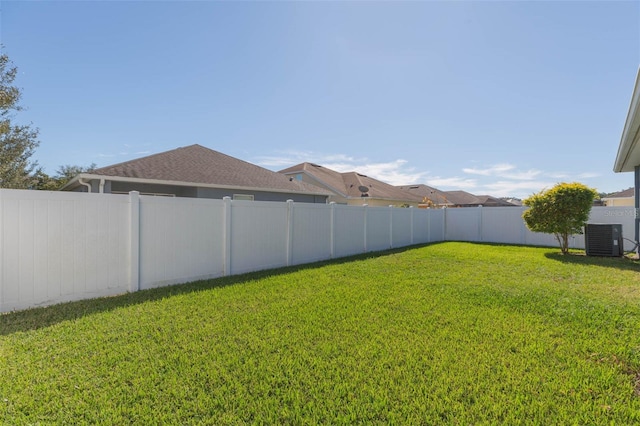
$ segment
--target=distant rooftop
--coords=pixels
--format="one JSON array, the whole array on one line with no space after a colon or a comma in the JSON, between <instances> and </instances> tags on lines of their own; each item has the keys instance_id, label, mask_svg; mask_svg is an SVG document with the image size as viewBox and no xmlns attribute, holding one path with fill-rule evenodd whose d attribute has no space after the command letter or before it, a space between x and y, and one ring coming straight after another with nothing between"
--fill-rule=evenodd
<instances>
[{"instance_id":1,"label":"distant rooftop","mask_svg":"<svg viewBox=\"0 0 640 426\"><path fill-rule=\"evenodd\" d=\"M342 173L313 163L306 162L284 169L279 172L286 175L291 175L304 172L336 193L344 197L355 198L361 198L364 193L371 198L399 201L410 201L419 202L423 199L421 196L407 192L398 187L386 183L357 172L346 172Z\"/></svg>"}]
</instances>

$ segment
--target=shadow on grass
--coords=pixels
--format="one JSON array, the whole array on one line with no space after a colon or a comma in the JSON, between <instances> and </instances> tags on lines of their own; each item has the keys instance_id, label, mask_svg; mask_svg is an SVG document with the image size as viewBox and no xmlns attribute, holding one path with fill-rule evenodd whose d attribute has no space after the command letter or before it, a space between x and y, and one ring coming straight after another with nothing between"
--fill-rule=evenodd
<instances>
[{"instance_id":1,"label":"shadow on grass","mask_svg":"<svg viewBox=\"0 0 640 426\"><path fill-rule=\"evenodd\" d=\"M430 244L421 244L378 252L371 252L352 256L306 264L260 271L156 288L113 296L82 300L0 314L0 335L8 335L13 333L41 329L65 321L73 320L98 313L163 299L178 295L210 290L249 282L269 277L292 273L305 270L318 268L327 265L337 265L361 260L382 257L422 247Z\"/></svg>"},{"instance_id":2,"label":"shadow on grass","mask_svg":"<svg viewBox=\"0 0 640 426\"><path fill-rule=\"evenodd\" d=\"M545 253L546 258L568 264L592 265L640 272L640 261L632 259L628 257L610 257L586 256L584 252L571 252L565 256L560 251Z\"/></svg>"},{"instance_id":3,"label":"shadow on grass","mask_svg":"<svg viewBox=\"0 0 640 426\"><path fill-rule=\"evenodd\" d=\"M584 250L570 249L570 253L566 255L562 254L559 247L556 250L548 246L528 245L487 242L465 242L466 244L483 246L506 247L520 247L535 248L550 249L555 251L545 253L544 256L549 259L568 264L576 264L600 266L640 272L640 260L631 258L631 254L619 257L586 256Z\"/></svg>"}]
</instances>

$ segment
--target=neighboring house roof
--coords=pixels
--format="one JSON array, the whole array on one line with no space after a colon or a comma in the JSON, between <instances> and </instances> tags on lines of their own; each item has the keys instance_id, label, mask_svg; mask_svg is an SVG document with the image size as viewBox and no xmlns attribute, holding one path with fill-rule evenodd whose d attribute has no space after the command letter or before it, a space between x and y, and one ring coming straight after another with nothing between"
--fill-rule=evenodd
<instances>
[{"instance_id":1,"label":"neighboring house roof","mask_svg":"<svg viewBox=\"0 0 640 426\"><path fill-rule=\"evenodd\" d=\"M479 205L480 201L478 197L468 192L460 190L455 191L447 191L449 201L453 204L457 206L464 205Z\"/></svg>"},{"instance_id":2,"label":"neighboring house roof","mask_svg":"<svg viewBox=\"0 0 640 426\"><path fill-rule=\"evenodd\" d=\"M399 188L418 195L422 197L424 201L429 200L439 206L455 207L466 206L513 206L516 204L488 195L476 195L463 191L442 191L424 184L416 184L418 185L399 186Z\"/></svg>"},{"instance_id":3,"label":"neighboring house roof","mask_svg":"<svg viewBox=\"0 0 640 426\"><path fill-rule=\"evenodd\" d=\"M423 184L417 184L415 185L409 185L399 186L397 187L403 190L415 194L422 198L423 203L429 201L439 206L452 206L453 204L449 201L448 197L448 193L427 185Z\"/></svg>"},{"instance_id":4,"label":"neighboring house roof","mask_svg":"<svg viewBox=\"0 0 640 426\"><path fill-rule=\"evenodd\" d=\"M476 197L480 201L480 205L487 206L492 206L505 207L516 206L516 204L503 199L498 198L488 195L477 195Z\"/></svg>"},{"instance_id":5,"label":"neighboring house roof","mask_svg":"<svg viewBox=\"0 0 640 426\"><path fill-rule=\"evenodd\" d=\"M512 203L489 195L476 195L463 191L447 191L449 201L457 206L515 206Z\"/></svg>"},{"instance_id":6,"label":"neighboring house roof","mask_svg":"<svg viewBox=\"0 0 640 426\"><path fill-rule=\"evenodd\" d=\"M608 195L605 197L602 198L604 199L617 198L633 198L635 195L635 191L633 187L625 190L621 191Z\"/></svg>"},{"instance_id":7,"label":"neighboring house roof","mask_svg":"<svg viewBox=\"0 0 640 426\"><path fill-rule=\"evenodd\" d=\"M298 181L291 181L283 175L196 144L121 163L96 169L90 173L78 175L62 189L78 186L80 178L105 178L130 181L196 186L232 188L310 194L328 196L329 192L316 186Z\"/></svg>"},{"instance_id":8,"label":"neighboring house roof","mask_svg":"<svg viewBox=\"0 0 640 426\"><path fill-rule=\"evenodd\" d=\"M640 166L640 67L636 77L634 89L632 95L630 104L616 158L614 165L614 172L629 172L634 171L636 166Z\"/></svg>"},{"instance_id":9,"label":"neighboring house roof","mask_svg":"<svg viewBox=\"0 0 640 426\"><path fill-rule=\"evenodd\" d=\"M346 198L360 198L364 195L360 187L367 187L366 193L368 198L372 198L392 201L415 202L419 202L423 199L418 195L412 194L397 187L356 172L349 172L341 173L336 171L313 163L304 162L280 171L283 175L293 175L301 173L305 174L315 181L339 195Z\"/></svg>"}]
</instances>

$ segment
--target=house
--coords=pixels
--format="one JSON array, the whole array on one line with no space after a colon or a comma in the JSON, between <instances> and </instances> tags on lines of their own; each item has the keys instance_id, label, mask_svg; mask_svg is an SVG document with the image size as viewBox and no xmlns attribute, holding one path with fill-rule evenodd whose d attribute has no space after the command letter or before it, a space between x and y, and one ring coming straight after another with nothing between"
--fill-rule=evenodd
<instances>
[{"instance_id":1,"label":"house","mask_svg":"<svg viewBox=\"0 0 640 426\"><path fill-rule=\"evenodd\" d=\"M475 195L461 190L459 191L447 191L450 202L456 207L513 207L515 205L507 201L488 195Z\"/></svg>"},{"instance_id":2,"label":"house","mask_svg":"<svg viewBox=\"0 0 640 426\"><path fill-rule=\"evenodd\" d=\"M423 204L429 207L476 207L481 206L485 207L508 206L515 206L515 204L509 202L489 195L476 195L463 191L441 191L432 187L422 184L417 185L401 186L399 188L423 197Z\"/></svg>"},{"instance_id":3,"label":"house","mask_svg":"<svg viewBox=\"0 0 640 426\"><path fill-rule=\"evenodd\" d=\"M422 201L422 197L403 190L397 187L356 172L347 172L343 173L312 163L306 162L284 169L279 172L293 181L302 182L318 186L332 192L328 200L339 204L356 205L387 206L391 205L400 206L418 206Z\"/></svg>"},{"instance_id":4,"label":"house","mask_svg":"<svg viewBox=\"0 0 640 426\"><path fill-rule=\"evenodd\" d=\"M613 169L616 172L634 172L634 205L636 213L635 216L635 242L640 241L640 216L638 213L640 210L640 68L637 73L634 89L631 98L630 106L623 130Z\"/></svg>"},{"instance_id":5,"label":"house","mask_svg":"<svg viewBox=\"0 0 640 426\"><path fill-rule=\"evenodd\" d=\"M397 186L401 189L422 198L420 207L431 208L454 207L453 203L448 199L449 195L446 191L442 191L424 184L418 184L416 185Z\"/></svg>"},{"instance_id":6,"label":"house","mask_svg":"<svg viewBox=\"0 0 640 426\"><path fill-rule=\"evenodd\" d=\"M138 191L142 194L147 195L220 199L227 196L242 200L271 201L284 201L291 199L296 202L325 203L331 193L324 189L299 181L289 179L285 176L205 147L196 144L97 169L89 173L80 173L61 189L67 191L113 193L127 193L131 191Z\"/></svg>"},{"instance_id":7,"label":"house","mask_svg":"<svg viewBox=\"0 0 640 426\"><path fill-rule=\"evenodd\" d=\"M614 207L612 206L634 206L635 200L635 190L633 187L627 189L623 191L617 192L601 198L604 206Z\"/></svg>"}]
</instances>

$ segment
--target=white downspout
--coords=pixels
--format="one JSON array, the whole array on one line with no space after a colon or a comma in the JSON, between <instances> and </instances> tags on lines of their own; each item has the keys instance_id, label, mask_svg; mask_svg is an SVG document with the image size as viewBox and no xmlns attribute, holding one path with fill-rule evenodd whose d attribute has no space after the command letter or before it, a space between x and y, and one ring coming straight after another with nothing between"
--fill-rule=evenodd
<instances>
[{"instance_id":1,"label":"white downspout","mask_svg":"<svg viewBox=\"0 0 640 426\"><path fill-rule=\"evenodd\" d=\"M103 178L101 179L100 180L99 189L99 193L104 193L104 191L105 179Z\"/></svg>"},{"instance_id":2,"label":"white downspout","mask_svg":"<svg viewBox=\"0 0 640 426\"><path fill-rule=\"evenodd\" d=\"M88 191L86 192L91 193L92 191L91 184L87 182L84 182L82 178L79 178L78 181L80 184L86 186L88 189Z\"/></svg>"}]
</instances>

